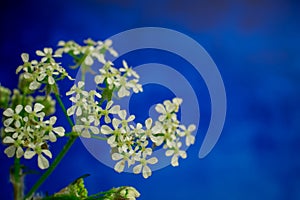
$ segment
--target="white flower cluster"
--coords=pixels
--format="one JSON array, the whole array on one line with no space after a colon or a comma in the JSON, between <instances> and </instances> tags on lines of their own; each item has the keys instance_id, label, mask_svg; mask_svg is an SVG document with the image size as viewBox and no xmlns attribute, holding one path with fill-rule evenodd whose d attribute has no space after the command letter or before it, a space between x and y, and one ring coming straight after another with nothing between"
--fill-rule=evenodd
<instances>
[{"instance_id":1,"label":"white flower cluster","mask_svg":"<svg viewBox=\"0 0 300 200\"><path fill-rule=\"evenodd\" d=\"M66 94L67 96L72 95L69 100L74 104L69 108L67 110L67 114L70 116L74 114L77 116L77 124L73 127L74 131L78 133L82 136L87 138L91 138L91 131L93 135L94 134L99 134L99 129L98 127L100 123L102 116L107 124L111 122L110 114L116 114L120 110L120 106L116 105L112 106L114 101L109 101L104 109L99 106L99 102L95 98L101 99L101 94L100 94L94 90L88 92L84 90L84 82L80 81L77 85L72 86L72 88Z\"/></svg>"},{"instance_id":2,"label":"white flower cluster","mask_svg":"<svg viewBox=\"0 0 300 200\"><path fill-rule=\"evenodd\" d=\"M67 77L71 80L73 80L62 66L54 60L54 57L60 57L60 55L53 54L53 52L52 48L44 48L43 52L39 50L35 52L37 55L42 57L40 61L34 60L30 61L29 59L29 55L26 53L21 54L21 57L24 63L24 64L19 66L16 71L16 73L23 71L25 79L30 80L29 89L32 90L36 90L40 88L43 83L49 85L54 85L57 80L59 80L63 79Z\"/></svg>"},{"instance_id":3,"label":"white flower cluster","mask_svg":"<svg viewBox=\"0 0 300 200\"><path fill-rule=\"evenodd\" d=\"M176 114L182 101L180 98L175 98L171 101L167 100L162 104L158 104L156 107L157 112L161 113L158 120L154 124L152 119L148 118L145 122L145 128L141 123L137 123L135 127L131 123L135 118L134 114L127 117L127 112L121 109L118 113L119 118L114 118L112 121L112 126L104 125L101 126L101 133L107 135L108 137L107 143L112 147L112 159L118 161L115 166L115 170L118 172L123 172L127 163L128 168L138 162L138 164L133 167L133 172L137 174L142 172L143 178L148 178L152 173L149 164L155 164L159 161L157 158L152 156L153 151L153 147L157 147L163 145L163 148L166 149L166 156L172 156L171 162L172 166L178 166L178 157L186 158L187 156L185 151L180 149L182 145L180 141L180 137L186 137L186 145L188 146L194 143L194 138L191 134L191 132L196 129L194 125L190 125L188 129L183 125L180 125Z\"/></svg>"},{"instance_id":4,"label":"white flower cluster","mask_svg":"<svg viewBox=\"0 0 300 200\"><path fill-rule=\"evenodd\" d=\"M14 110L10 108L6 109L2 114L7 118L4 122L4 130L5 136L3 139L3 143L9 145L5 150L5 154L9 157L15 156L20 159L23 155L25 159L31 159L34 155L38 155L38 165L41 169L45 169L49 167L49 163L46 157L52 158L52 154L48 148L48 141L54 142L57 140L57 136L64 136L65 132L64 127L53 127L56 122L57 118L53 116L48 120L44 120L45 113L42 111L44 107L41 103L35 103L33 107L29 105L23 106L21 105L17 105Z\"/></svg>"},{"instance_id":5,"label":"white flower cluster","mask_svg":"<svg viewBox=\"0 0 300 200\"><path fill-rule=\"evenodd\" d=\"M139 79L139 75L130 67L129 68L127 62L123 60L123 68L118 69L114 67L113 68L113 63L109 62L105 63L104 67L99 70L100 74L100 75L95 76L95 80L94 78L96 84L106 84L107 88L111 90L116 90L117 92L118 97L122 98L123 97L131 95L129 90L131 89L136 93L141 92L143 91L142 86L138 83Z\"/></svg>"},{"instance_id":6,"label":"white flower cluster","mask_svg":"<svg viewBox=\"0 0 300 200\"><path fill-rule=\"evenodd\" d=\"M110 40L105 40L104 42L100 41L94 41L90 39L88 39L83 42L87 45L86 46L82 46L73 41L67 41L69 42L61 41L57 44L62 48L59 48L56 52L56 54L61 55L64 53L67 53L74 57L76 62L79 63L74 67L78 67L78 66L83 64L87 66L91 66L94 62L94 59L97 59L100 63L104 64L107 62L105 59L104 55L107 50L111 55L112 55L117 58L118 54L112 47L112 41Z\"/></svg>"}]
</instances>

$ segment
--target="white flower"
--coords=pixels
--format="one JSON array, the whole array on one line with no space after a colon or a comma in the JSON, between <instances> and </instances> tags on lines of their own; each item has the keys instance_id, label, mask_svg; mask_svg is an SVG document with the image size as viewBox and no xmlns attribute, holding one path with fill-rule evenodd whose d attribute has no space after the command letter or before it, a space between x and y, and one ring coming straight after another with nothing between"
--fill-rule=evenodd
<instances>
[{"instance_id":1,"label":"white flower","mask_svg":"<svg viewBox=\"0 0 300 200\"><path fill-rule=\"evenodd\" d=\"M44 122L47 126L46 125L45 129L48 133L49 137L49 140L52 142L56 142L57 139L55 134L56 134L61 137L64 136L65 132L65 129L64 128L60 126L61 127L53 127L53 126L56 122L57 121L57 117L56 116L52 116L50 119Z\"/></svg>"},{"instance_id":2,"label":"white flower","mask_svg":"<svg viewBox=\"0 0 300 200\"><path fill-rule=\"evenodd\" d=\"M122 146L124 142L124 137L126 133L125 129L122 127L120 127L120 120L117 120L115 117L112 121L113 128L112 126L112 128L106 125L102 125L101 128L101 133L105 135L110 135L110 136L107 141L108 144L112 147L116 147L117 145Z\"/></svg>"},{"instance_id":3,"label":"white flower","mask_svg":"<svg viewBox=\"0 0 300 200\"><path fill-rule=\"evenodd\" d=\"M104 49L108 51L109 51L109 53L115 57L119 56L118 55L118 53L111 47L112 45L112 41L108 39L104 41L105 42L99 41L97 42L98 46L98 48Z\"/></svg>"},{"instance_id":4,"label":"white flower","mask_svg":"<svg viewBox=\"0 0 300 200\"><path fill-rule=\"evenodd\" d=\"M180 125L179 127L182 131L179 130L178 132L179 136L184 137L185 135L186 139L185 142L187 146L191 146L189 145L194 144L195 140L195 135L194 137L191 133L196 129L196 126L193 124L189 125L187 129L184 125Z\"/></svg>"},{"instance_id":5,"label":"white flower","mask_svg":"<svg viewBox=\"0 0 300 200\"><path fill-rule=\"evenodd\" d=\"M173 104L168 100L167 100L162 104L157 104L155 108L155 109L157 112L163 114L159 116L159 121L161 121L161 122L165 120L166 119L171 119L175 121L177 120L176 114L172 112L174 112L176 108L177 107Z\"/></svg>"},{"instance_id":6,"label":"white flower","mask_svg":"<svg viewBox=\"0 0 300 200\"><path fill-rule=\"evenodd\" d=\"M70 90L65 94L68 96L73 94L77 94L75 95L79 94L87 97L88 96L88 92L83 90L84 88L85 83L83 81L79 81L77 84L76 86L76 84L72 86Z\"/></svg>"},{"instance_id":7,"label":"white flower","mask_svg":"<svg viewBox=\"0 0 300 200\"><path fill-rule=\"evenodd\" d=\"M173 142L175 143L173 148L166 151L166 156L173 156L171 160L171 165L174 166L174 167L179 165L178 160L179 156L180 157L184 159L188 156L187 155L185 151L181 150L180 149L181 145L182 147L182 143L180 142Z\"/></svg>"},{"instance_id":8,"label":"white flower","mask_svg":"<svg viewBox=\"0 0 300 200\"><path fill-rule=\"evenodd\" d=\"M138 174L142 172L143 177L146 178L147 178L152 175L152 172L150 168L147 164L156 164L158 161L159 160L155 157L153 157L147 160L145 155L144 154L142 158L139 158L135 159L141 163L137 165L133 168L133 172L136 174Z\"/></svg>"},{"instance_id":9,"label":"white flower","mask_svg":"<svg viewBox=\"0 0 300 200\"><path fill-rule=\"evenodd\" d=\"M43 51L39 50L36 51L36 53L37 55L42 57L41 62L46 62L47 60L51 62L55 62L53 58L54 57L61 57L61 55L56 54L52 55L53 53L53 49L51 48L44 48Z\"/></svg>"},{"instance_id":10,"label":"white flower","mask_svg":"<svg viewBox=\"0 0 300 200\"><path fill-rule=\"evenodd\" d=\"M146 129L144 133L145 133L141 138L141 140L145 141L148 138L158 146L163 142L163 137L161 136L157 136L156 134L160 133L162 128L162 126L158 123L157 122L155 126L152 126L153 122L154 121L150 118L148 118L145 122Z\"/></svg>"},{"instance_id":11,"label":"white flower","mask_svg":"<svg viewBox=\"0 0 300 200\"><path fill-rule=\"evenodd\" d=\"M114 82L114 85L118 88L118 92L117 93L118 97L123 98L121 97L129 96L130 94L129 90L131 87L131 85L127 82L128 78L123 76L120 76L118 80Z\"/></svg>"},{"instance_id":12,"label":"white flower","mask_svg":"<svg viewBox=\"0 0 300 200\"><path fill-rule=\"evenodd\" d=\"M134 120L135 118L135 116L133 115L131 115L127 118L126 119L127 114L126 110L122 110L118 112L118 116L119 116L121 120L120 120L116 118L116 119L122 126L123 127L127 129L128 127L128 123Z\"/></svg>"},{"instance_id":13,"label":"white flower","mask_svg":"<svg viewBox=\"0 0 300 200\"><path fill-rule=\"evenodd\" d=\"M114 153L112 154L112 158L113 160L118 161L115 166L115 168L114 166L115 171L119 172L119 173L124 171L124 168L127 161L128 167L130 167L135 162L133 158L131 157L134 155L134 151L132 150L128 150L130 151L119 153Z\"/></svg>"},{"instance_id":14,"label":"white flower","mask_svg":"<svg viewBox=\"0 0 300 200\"><path fill-rule=\"evenodd\" d=\"M16 110L10 109L12 108L7 108L3 113L4 117L5 116L10 118L6 119L3 123L5 127L6 125L6 127L10 125L11 125L12 122L15 121L15 126L19 127L20 125L20 119L23 118L19 115L22 110L23 110L23 106L21 105L17 105L15 109Z\"/></svg>"},{"instance_id":15,"label":"white flower","mask_svg":"<svg viewBox=\"0 0 300 200\"><path fill-rule=\"evenodd\" d=\"M129 186L126 187L120 191L120 195L128 200L136 200L136 198L140 196L140 194L135 188L131 187L127 187Z\"/></svg>"},{"instance_id":16,"label":"white flower","mask_svg":"<svg viewBox=\"0 0 300 200\"><path fill-rule=\"evenodd\" d=\"M96 126L92 126L93 122L95 121L94 117L90 116L87 118L83 117L79 120L84 124L75 125L74 128L74 130L79 133L80 133L81 136L87 138L91 138L90 130L93 134L99 134L99 130Z\"/></svg>"},{"instance_id":17,"label":"white flower","mask_svg":"<svg viewBox=\"0 0 300 200\"><path fill-rule=\"evenodd\" d=\"M109 89L113 89L115 81L118 80L119 75L120 73L117 69L113 67L113 63L109 62L108 62L102 67L104 68L99 69L100 75L95 76L94 80L96 84L102 84L106 81L107 84Z\"/></svg>"},{"instance_id":18,"label":"white flower","mask_svg":"<svg viewBox=\"0 0 300 200\"><path fill-rule=\"evenodd\" d=\"M128 65L126 61L124 59L122 62L124 68L120 68L120 70L119 68L120 72L124 72L126 75L127 76L129 77L134 76L135 78L139 78L139 75L131 68L133 67L128 67Z\"/></svg>"},{"instance_id":19,"label":"white flower","mask_svg":"<svg viewBox=\"0 0 300 200\"><path fill-rule=\"evenodd\" d=\"M16 140L9 136L7 136L3 139L3 143L6 144L11 144L10 146L5 149L5 151L4 151L7 156L11 158L12 157L16 154L17 159L18 158L21 158L23 156L24 152L21 146L23 142L22 141L18 139L19 140Z\"/></svg>"},{"instance_id":20,"label":"white flower","mask_svg":"<svg viewBox=\"0 0 300 200\"><path fill-rule=\"evenodd\" d=\"M24 154L24 158L26 159L30 159L37 154L38 156L38 164L39 168L43 169L47 169L49 166L49 161L47 159L43 154L45 154L47 157L52 158L52 153L47 149L42 149L43 143L41 143L36 145L32 144L30 145L30 149L27 149Z\"/></svg>"},{"instance_id":21,"label":"white flower","mask_svg":"<svg viewBox=\"0 0 300 200\"><path fill-rule=\"evenodd\" d=\"M106 105L105 109L100 108L100 114L104 116L104 119L105 123L110 123L111 121L111 119L109 115L112 114L117 114L120 110L120 106L118 105L111 106L113 105L113 101L109 101Z\"/></svg>"},{"instance_id":22,"label":"white flower","mask_svg":"<svg viewBox=\"0 0 300 200\"><path fill-rule=\"evenodd\" d=\"M31 114L33 116L40 117L38 118L43 117L45 116L45 113L43 112L41 112L44 107L45 106L39 103L35 103L34 106L33 110L32 107L30 105L26 105L25 107L25 111L29 114Z\"/></svg>"}]
</instances>

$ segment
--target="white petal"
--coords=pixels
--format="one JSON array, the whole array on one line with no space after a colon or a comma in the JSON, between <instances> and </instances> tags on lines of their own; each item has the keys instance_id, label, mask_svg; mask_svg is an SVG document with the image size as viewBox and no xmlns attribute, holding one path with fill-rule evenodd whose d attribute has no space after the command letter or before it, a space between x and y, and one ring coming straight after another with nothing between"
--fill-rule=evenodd
<instances>
[{"instance_id":1,"label":"white petal","mask_svg":"<svg viewBox=\"0 0 300 200\"><path fill-rule=\"evenodd\" d=\"M147 162L151 164L156 164L158 161L159 160L155 157L153 157L147 160Z\"/></svg>"},{"instance_id":2,"label":"white petal","mask_svg":"<svg viewBox=\"0 0 300 200\"><path fill-rule=\"evenodd\" d=\"M105 78L106 77L100 76L102 75L98 75L96 76L95 76L94 80L96 84L99 84L103 83L103 82Z\"/></svg>"},{"instance_id":3,"label":"white petal","mask_svg":"<svg viewBox=\"0 0 300 200\"><path fill-rule=\"evenodd\" d=\"M5 130L5 132L15 132L15 129L11 127L6 127Z\"/></svg>"},{"instance_id":4,"label":"white petal","mask_svg":"<svg viewBox=\"0 0 300 200\"><path fill-rule=\"evenodd\" d=\"M120 106L118 105L116 105L112 107L109 111L111 114L117 114L120 110Z\"/></svg>"},{"instance_id":5,"label":"white petal","mask_svg":"<svg viewBox=\"0 0 300 200\"><path fill-rule=\"evenodd\" d=\"M162 104L158 104L155 106L155 110L159 113L163 113L164 114L165 113L165 109L163 105Z\"/></svg>"},{"instance_id":6,"label":"white petal","mask_svg":"<svg viewBox=\"0 0 300 200\"><path fill-rule=\"evenodd\" d=\"M50 158L52 158L52 153L48 150L45 149L41 151Z\"/></svg>"},{"instance_id":7,"label":"white petal","mask_svg":"<svg viewBox=\"0 0 300 200\"><path fill-rule=\"evenodd\" d=\"M47 159L41 154L38 156L38 165L41 169L45 169L49 167L49 163Z\"/></svg>"},{"instance_id":8,"label":"white petal","mask_svg":"<svg viewBox=\"0 0 300 200\"><path fill-rule=\"evenodd\" d=\"M24 154L24 158L26 159L30 159L37 153L35 151L27 150L26 150Z\"/></svg>"},{"instance_id":9,"label":"white petal","mask_svg":"<svg viewBox=\"0 0 300 200\"><path fill-rule=\"evenodd\" d=\"M84 129L81 134L81 136L87 138L91 138L91 135L87 129Z\"/></svg>"},{"instance_id":10,"label":"white petal","mask_svg":"<svg viewBox=\"0 0 300 200\"><path fill-rule=\"evenodd\" d=\"M150 168L146 165L145 167L144 165L143 172L143 177L146 178L147 178L152 175L152 172Z\"/></svg>"},{"instance_id":11,"label":"white petal","mask_svg":"<svg viewBox=\"0 0 300 200\"><path fill-rule=\"evenodd\" d=\"M15 141L12 137L8 136L7 136L3 139L3 143L8 144L14 143Z\"/></svg>"},{"instance_id":12,"label":"white petal","mask_svg":"<svg viewBox=\"0 0 300 200\"><path fill-rule=\"evenodd\" d=\"M85 84L83 81L79 81L78 84L78 88L82 88Z\"/></svg>"},{"instance_id":13,"label":"white petal","mask_svg":"<svg viewBox=\"0 0 300 200\"><path fill-rule=\"evenodd\" d=\"M142 165L140 164L138 165L137 165L133 168L133 172L136 174L137 174L141 173L142 167Z\"/></svg>"},{"instance_id":14,"label":"white petal","mask_svg":"<svg viewBox=\"0 0 300 200\"><path fill-rule=\"evenodd\" d=\"M152 120L153 119L149 118L145 121L146 128L149 129L151 128L152 124Z\"/></svg>"},{"instance_id":15,"label":"white petal","mask_svg":"<svg viewBox=\"0 0 300 200\"><path fill-rule=\"evenodd\" d=\"M174 150L167 150L165 153L166 156L170 156L174 154Z\"/></svg>"},{"instance_id":16,"label":"white petal","mask_svg":"<svg viewBox=\"0 0 300 200\"><path fill-rule=\"evenodd\" d=\"M35 90L39 88L41 84L36 81L34 81L30 83L29 88L31 90Z\"/></svg>"},{"instance_id":17,"label":"white petal","mask_svg":"<svg viewBox=\"0 0 300 200\"><path fill-rule=\"evenodd\" d=\"M24 152L22 148L20 147L18 147L16 152L16 156L17 158L21 158L24 154Z\"/></svg>"},{"instance_id":18,"label":"white petal","mask_svg":"<svg viewBox=\"0 0 300 200\"><path fill-rule=\"evenodd\" d=\"M7 147L4 152L9 158L13 157L15 155L16 147L12 145L12 146Z\"/></svg>"},{"instance_id":19,"label":"white petal","mask_svg":"<svg viewBox=\"0 0 300 200\"><path fill-rule=\"evenodd\" d=\"M22 53L21 56L23 62L28 62L29 60L29 54L25 53Z\"/></svg>"},{"instance_id":20,"label":"white petal","mask_svg":"<svg viewBox=\"0 0 300 200\"><path fill-rule=\"evenodd\" d=\"M92 56L87 56L84 62L85 62L85 64L89 66L93 64L94 61L93 60L91 57Z\"/></svg>"},{"instance_id":21,"label":"white petal","mask_svg":"<svg viewBox=\"0 0 300 200\"><path fill-rule=\"evenodd\" d=\"M114 168L115 170L115 171L119 172L119 173L124 171L125 163L122 159L121 161L117 162Z\"/></svg>"},{"instance_id":22,"label":"white petal","mask_svg":"<svg viewBox=\"0 0 300 200\"><path fill-rule=\"evenodd\" d=\"M6 126L8 126L14 121L13 118L9 118L7 119L3 122L4 126L8 127Z\"/></svg>"},{"instance_id":23,"label":"white petal","mask_svg":"<svg viewBox=\"0 0 300 200\"><path fill-rule=\"evenodd\" d=\"M67 109L67 115L70 116L74 114L75 110L75 108L77 107L73 106Z\"/></svg>"},{"instance_id":24,"label":"white petal","mask_svg":"<svg viewBox=\"0 0 300 200\"><path fill-rule=\"evenodd\" d=\"M27 113L31 113L32 111L32 107L30 105L26 105L25 110Z\"/></svg>"},{"instance_id":25,"label":"white petal","mask_svg":"<svg viewBox=\"0 0 300 200\"><path fill-rule=\"evenodd\" d=\"M127 114L126 111L127 110L122 110L118 112L118 114L121 119L125 119Z\"/></svg>"},{"instance_id":26,"label":"white petal","mask_svg":"<svg viewBox=\"0 0 300 200\"><path fill-rule=\"evenodd\" d=\"M7 109L3 112L3 114L4 116L9 117L13 116L14 115L14 111L10 108L9 108Z\"/></svg>"},{"instance_id":27,"label":"white petal","mask_svg":"<svg viewBox=\"0 0 300 200\"><path fill-rule=\"evenodd\" d=\"M62 127L56 127L52 129L54 130L53 131L58 135L62 137L63 135L64 137L65 129Z\"/></svg>"},{"instance_id":28,"label":"white petal","mask_svg":"<svg viewBox=\"0 0 300 200\"><path fill-rule=\"evenodd\" d=\"M99 134L99 129L97 127L93 126L91 126L90 129L93 133L94 134Z\"/></svg>"},{"instance_id":29,"label":"white petal","mask_svg":"<svg viewBox=\"0 0 300 200\"><path fill-rule=\"evenodd\" d=\"M45 73L41 73L38 77L37 80L39 81L43 81L46 76L46 74Z\"/></svg>"},{"instance_id":30,"label":"white petal","mask_svg":"<svg viewBox=\"0 0 300 200\"><path fill-rule=\"evenodd\" d=\"M101 126L101 133L104 134L110 134L114 131L109 127L110 126L105 125Z\"/></svg>"},{"instance_id":31,"label":"white petal","mask_svg":"<svg viewBox=\"0 0 300 200\"><path fill-rule=\"evenodd\" d=\"M23 107L23 105L17 105L15 109L16 113L17 114L18 114L22 111Z\"/></svg>"},{"instance_id":32,"label":"white petal","mask_svg":"<svg viewBox=\"0 0 300 200\"><path fill-rule=\"evenodd\" d=\"M119 153L113 153L112 156L112 160L119 160L123 158L123 156Z\"/></svg>"},{"instance_id":33,"label":"white petal","mask_svg":"<svg viewBox=\"0 0 300 200\"><path fill-rule=\"evenodd\" d=\"M56 136L55 135L51 130L49 133L49 140L52 142L56 142L57 140Z\"/></svg>"},{"instance_id":34,"label":"white petal","mask_svg":"<svg viewBox=\"0 0 300 200\"><path fill-rule=\"evenodd\" d=\"M49 121L50 121L51 126L52 125L55 124L56 120L57 122L57 117L56 116L52 116Z\"/></svg>"},{"instance_id":35,"label":"white petal","mask_svg":"<svg viewBox=\"0 0 300 200\"><path fill-rule=\"evenodd\" d=\"M37 112L41 111L45 106L39 103L35 103L34 107L34 111Z\"/></svg>"},{"instance_id":36,"label":"white petal","mask_svg":"<svg viewBox=\"0 0 300 200\"><path fill-rule=\"evenodd\" d=\"M48 83L51 85L53 85L55 82L54 78L52 76L48 76Z\"/></svg>"},{"instance_id":37,"label":"white petal","mask_svg":"<svg viewBox=\"0 0 300 200\"><path fill-rule=\"evenodd\" d=\"M80 106L79 106L76 111L76 116L81 116L82 114L82 110Z\"/></svg>"},{"instance_id":38,"label":"white petal","mask_svg":"<svg viewBox=\"0 0 300 200\"><path fill-rule=\"evenodd\" d=\"M37 50L36 53L38 56L45 56L45 55L41 50Z\"/></svg>"},{"instance_id":39,"label":"white petal","mask_svg":"<svg viewBox=\"0 0 300 200\"><path fill-rule=\"evenodd\" d=\"M177 156L173 156L171 160L171 165L174 167L179 165L178 161L178 157Z\"/></svg>"}]
</instances>

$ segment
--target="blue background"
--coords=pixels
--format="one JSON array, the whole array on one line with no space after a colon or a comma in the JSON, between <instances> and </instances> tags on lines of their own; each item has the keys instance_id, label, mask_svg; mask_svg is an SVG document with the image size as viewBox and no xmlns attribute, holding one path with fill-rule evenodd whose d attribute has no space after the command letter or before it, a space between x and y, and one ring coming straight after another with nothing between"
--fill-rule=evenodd
<instances>
[{"instance_id":1,"label":"blue background","mask_svg":"<svg viewBox=\"0 0 300 200\"><path fill-rule=\"evenodd\" d=\"M141 192L140 200L161 199L194 199L217 200L221 199L242 200L300 200L300 110L298 104L300 97L299 75L300 71L300 34L300 5L299 1L277 0L212 1L155 0L149 1L127 0L117 0L27 1L13 1L0 1L0 82L4 86L14 89L17 85L16 67L21 63L20 54L25 51L31 54L45 46L54 47L59 40L74 40L79 42L89 37L102 40L125 30L139 27L150 26L164 27L176 30L188 35L200 43L212 57L217 65L223 78L228 98L228 111L224 129L219 141L211 153L203 159L198 159L198 151L208 126L210 116L209 97L203 81L200 77L191 77L188 66L185 74L194 83L200 82L201 88L196 88L201 106L201 121L196 144L188 150L188 158L180 161L180 166L176 168L170 166L156 172L146 181L139 175L117 173L112 169L103 165L90 155L79 140L75 144L59 166L39 190L52 193L60 189L79 176L86 173L92 174L86 180L86 184L91 193L123 185L132 185ZM185 64L173 55L156 51L130 53L125 58L134 66L149 62L160 62L174 67ZM0 199L12 199L12 190L7 173L12 162L1 152L0 157ZM165 88L150 87L144 92L151 94L157 89L160 96L170 97L170 92ZM55 155L65 141L62 139L50 146ZM39 175L30 175L26 179L29 188ZM63 93L72 83L66 83L61 89ZM36 160L27 162L31 167L36 167ZM62 119L59 124L66 124ZM69 105L67 98L63 100ZM156 100L154 96L149 101ZM4 152L2 145L0 151Z\"/></svg>"}]
</instances>

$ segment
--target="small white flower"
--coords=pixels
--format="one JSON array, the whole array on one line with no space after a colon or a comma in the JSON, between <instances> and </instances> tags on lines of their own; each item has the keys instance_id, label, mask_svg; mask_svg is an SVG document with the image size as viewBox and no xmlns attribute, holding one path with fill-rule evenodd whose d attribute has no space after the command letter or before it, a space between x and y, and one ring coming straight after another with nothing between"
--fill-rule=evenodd
<instances>
[{"instance_id":1,"label":"small white flower","mask_svg":"<svg viewBox=\"0 0 300 200\"><path fill-rule=\"evenodd\" d=\"M35 145L34 144L30 145L30 148L32 149L27 149L24 154L24 158L26 159L30 159L34 157L32 156L38 155L38 165L40 169L47 169L49 166L49 162L45 156L43 155L45 155L50 158L52 158L52 153L47 149L43 149L42 147L43 143L39 143L41 144Z\"/></svg>"},{"instance_id":2,"label":"small white flower","mask_svg":"<svg viewBox=\"0 0 300 200\"><path fill-rule=\"evenodd\" d=\"M109 51L109 53L115 57L119 56L118 55L118 53L111 47L112 45L112 41L108 39L104 41L105 42L99 41L97 42L98 46L98 48L104 49L108 51Z\"/></svg>"},{"instance_id":3,"label":"small white flower","mask_svg":"<svg viewBox=\"0 0 300 200\"><path fill-rule=\"evenodd\" d=\"M20 140L16 140L9 136L7 136L3 139L3 143L6 144L11 144L10 146L6 148L4 152L7 156L11 158L11 156L12 158L15 154L17 158L21 158L23 156L24 152L21 146L22 145L22 141Z\"/></svg>"},{"instance_id":4,"label":"small white flower","mask_svg":"<svg viewBox=\"0 0 300 200\"><path fill-rule=\"evenodd\" d=\"M61 127L53 127L53 126L56 122L57 121L57 117L56 116L52 116L50 119L44 122L47 126L46 127L46 131L47 131L49 136L49 140L52 142L56 142L57 138L56 139L56 134L61 137L64 136L65 132L65 129L64 128L60 126Z\"/></svg>"},{"instance_id":5,"label":"small white flower","mask_svg":"<svg viewBox=\"0 0 300 200\"><path fill-rule=\"evenodd\" d=\"M51 62L55 62L53 58L54 57L61 57L60 55L56 54L53 55L53 49L51 48L44 48L43 51L39 50L36 51L36 53L37 55L42 57L41 62L46 62L48 60Z\"/></svg>"},{"instance_id":6,"label":"small white flower","mask_svg":"<svg viewBox=\"0 0 300 200\"><path fill-rule=\"evenodd\" d=\"M87 118L83 117L79 120L84 124L75 125L74 128L74 130L79 133L80 133L81 136L87 138L91 138L91 134L90 131L94 134L99 134L99 129L95 126L92 125L95 120L94 117L90 116Z\"/></svg>"},{"instance_id":7,"label":"small white flower","mask_svg":"<svg viewBox=\"0 0 300 200\"><path fill-rule=\"evenodd\" d=\"M4 126L6 126L6 127L11 125L11 123L15 121L15 126L20 126L20 120L23 118L19 115L23 109L23 106L21 105L17 105L15 109L16 110L10 109L12 108L7 108L3 113L4 117L5 116L9 118L7 119L3 122Z\"/></svg>"},{"instance_id":8,"label":"small white flower","mask_svg":"<svg viewBox=\"0 0 300 200\"><path fill-rule=\"evenodd\" d=\"M124 171L124 168L127 161L128 167L129 167L134 164L135 161L134 160L132 157L132 156L134 153L134 151L132 150L128 150L130 151L119 153L113 153L112 155L112 159L116 161L118 161L115 166L115 168L114 166L115 171L119 172L119 173Z\"/></svg>"},{"instance_id":9,"label":"small white flower","mask_svg":"<svg viewBox=\"0 0 300 200\"><path fill-rule=\"evenodd\" d=\"M144 141L148 138L158 146L163 142L163 137L161 136L157 136L156 134L160 133L162 128L157 122L155 126L152 126L153 122L154 121L150 118L148 118L145 122L146 129L144 133L146 134L140 139Z\"/></svg>"},{"instance_id":10,"label":"small white flower","mask_svg":"<svg viewBox=\"0 0 300 200\"><path fill-rule=\"evenodd\" d=\"M119 68L120 72L124 72L126 75L127 76L129 77L134 76L135 78L139 78L139 75L131 68L133 67L128 67L128 65L126 61L124 59L122 62L124 68L120 68L120 70Z\"/></svg>"},{"instance_id":11,"label":"small white flower","mask_svg":"<svg viewBox=\"0 0 300 200\"><path fill-rule=\"evenodd\" d=\"M172 156L171 163L172 167L173 165L174 167L179 165L178 160L179 156L180 157L184 159L188 156L187 155L185 151L181 150L180 151L180 146L181 148L182 144L181 142L177 142L172 146L174 146L173 148L166 151L166 156Z\"/></svg>"},{"instance_id":12,"label":"small white flower","mask_svg":"<svg viewBox=\"0 0 300 200\"><path fill-rule=\"evenodd\" d=\"M136 200L136 198L140 196L140 194L135 188L131 187L125 187L124 189L120 191L120 195L125 198L129 200Z\"/></svg>"},{"instance_id":13,"label":"small white flower","mask_svg":"<svg viewBox=\"0 0 300 200\"><path fill-rule=\"evenodd\" d=\"M126 110L122 110L118 112L118 116L119 116L121 120L120 120L116 118L116 119L122 126L123 127L127 129L128 125L128 123L134 120L135 118L135 116L133 115L131 115L127 118L126 119L127 114Z\"/></svg>"},{"instance_id":14,"label":"small white flower","mask_svg":"<svg viewBox=\"0 0 300 200\"><path fill-rule=\"evenodd\" d=\"M155 157L153 157L147 160L145 155L141 158L140 158L135 159L141 163L137 165L133 168L133 172L136 174L138 174L142 172L143 177L146 178L147 178L152 175L152 172L150 168L147 164L156 164L158 161L159 160Z\"/></svg>"},{"instance_id":15,"label":"small white flower","mask_svg":"<svg viewBox=\"0 0 300 200\"><path fill-rule=\"evenodd\" d=\"M189 125L187 129L184 125L180 125L179 128L183 131L178 131L179 136L184 137L185 135L186 139L185 142L187 146L189 146L193 144L194 144L195 140L195 135L194 137L191 133L196 129L196 126L193 124Z\"/></svg>"},{"instance_id":16,"label":"small white flower","mask_svg":"<svg viewBox=\"0 0 300 200\"><path fill-rule=\"evenodd\" d=\"M100 108L100 114L104 116L104 119L105 123L110 123L111 121L111 119L109 115L112 114L117 114L120 110L120 106L118 105L111 106L113 105L113 101L109 101L106 106L105 109Z\"/></svg>"},{"instance_id":17,"label":"small white flower","mask_svg":"<svg viewBox=\"0 0 300 200\"><path fill-rule=\"evenodd\" d=\"M33 110L32 107L30 105L26 105L25 108L25 110L27 113L40 118L40 117L44 117L45 115L45 113L43 112L41 112L44 107L45 106L39 103L35 103L34 106Z\"/></svg>"}]
</instances>

